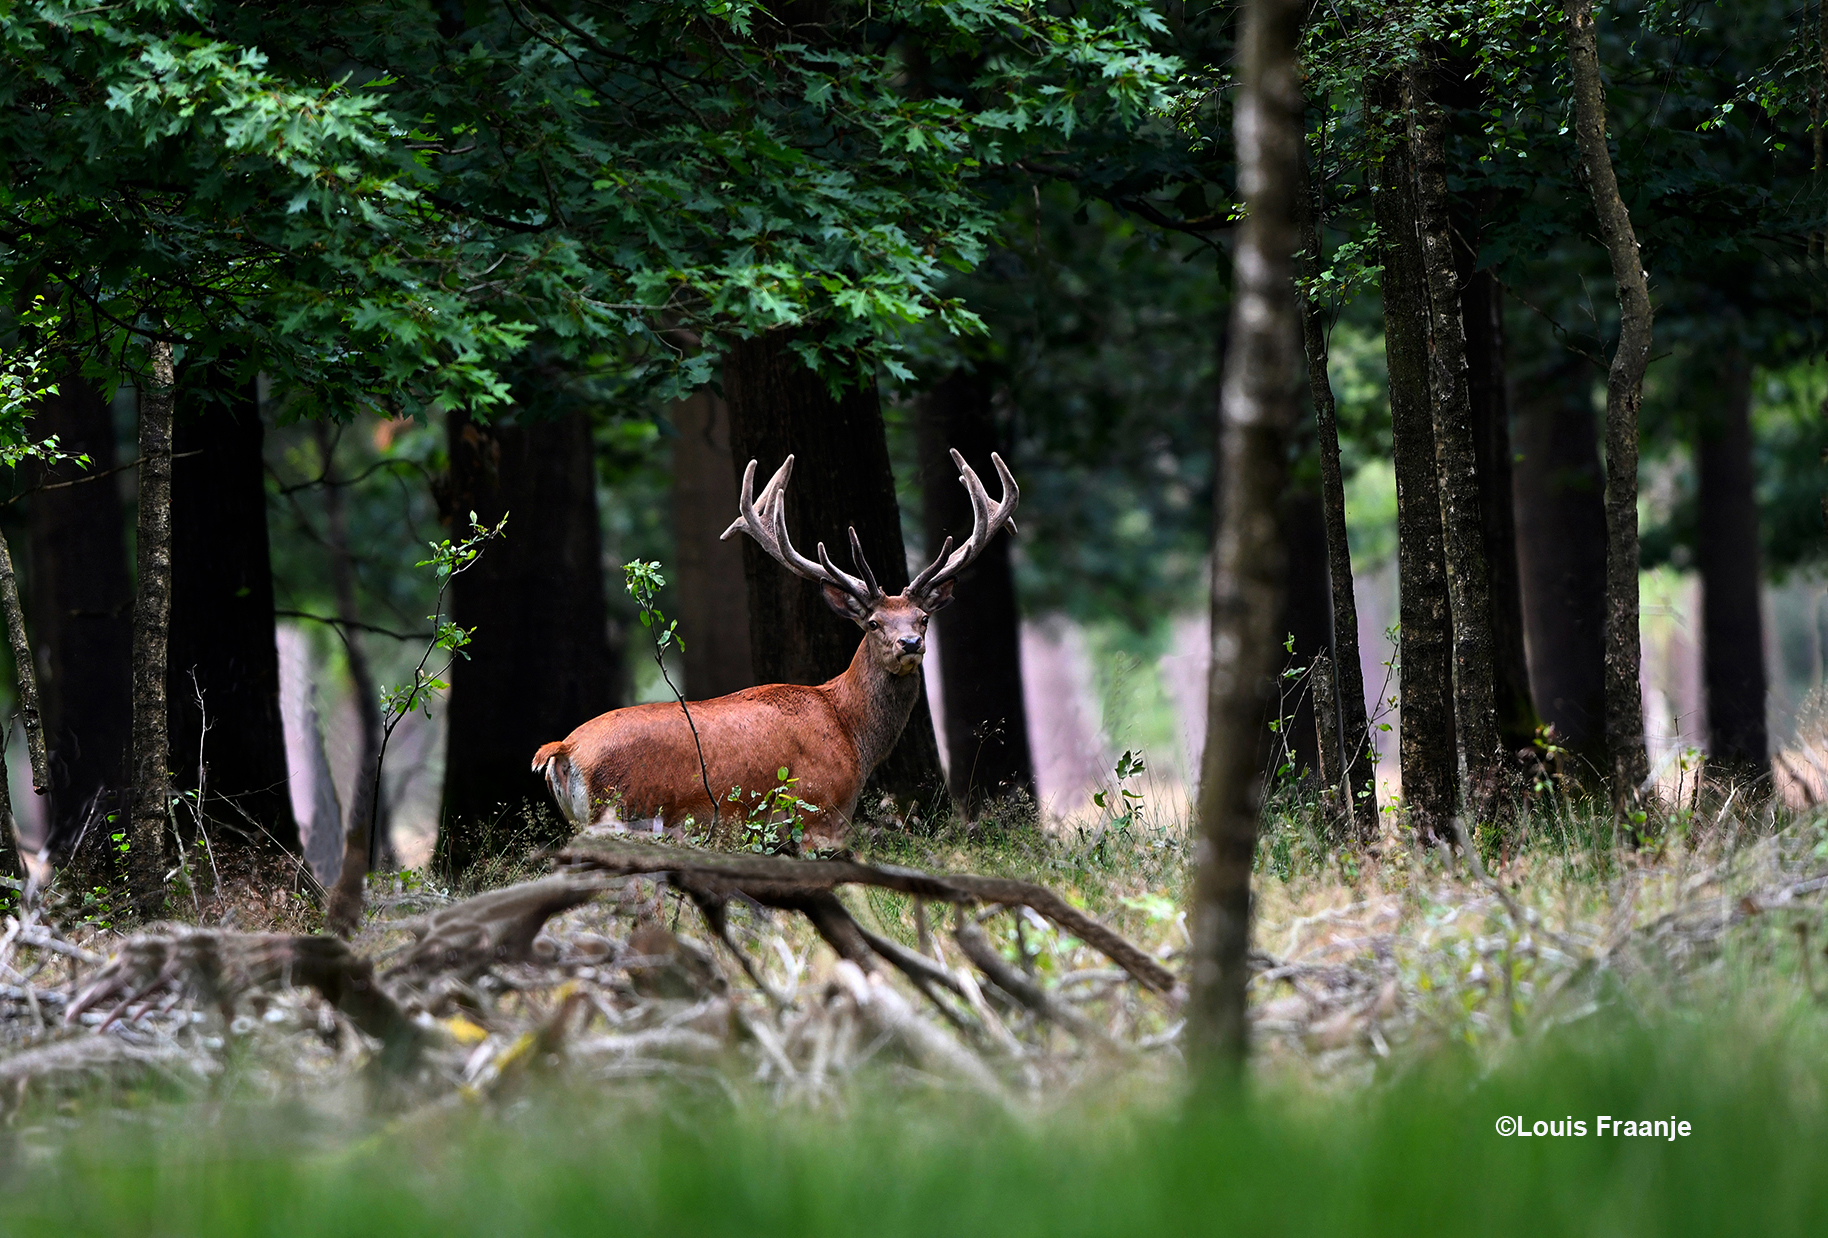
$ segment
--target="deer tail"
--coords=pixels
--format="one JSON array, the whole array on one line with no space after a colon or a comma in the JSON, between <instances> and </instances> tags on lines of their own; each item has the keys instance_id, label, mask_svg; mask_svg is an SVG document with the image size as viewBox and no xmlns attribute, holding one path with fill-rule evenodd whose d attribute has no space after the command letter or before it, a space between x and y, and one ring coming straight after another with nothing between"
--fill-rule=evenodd
<instances>
[{"instance_id":1,"label":"deer tail","mask_svg":"<svg viewBox=\"0 0 1828 1238\"><path fill-rule=\"evenodd\" d=\"M584 779L568 757L563 740L542 745L533 756L532 771L543 774L550 790L561 811L573 825L589 824L588 791Z\"/></svg>"}]
</instances>

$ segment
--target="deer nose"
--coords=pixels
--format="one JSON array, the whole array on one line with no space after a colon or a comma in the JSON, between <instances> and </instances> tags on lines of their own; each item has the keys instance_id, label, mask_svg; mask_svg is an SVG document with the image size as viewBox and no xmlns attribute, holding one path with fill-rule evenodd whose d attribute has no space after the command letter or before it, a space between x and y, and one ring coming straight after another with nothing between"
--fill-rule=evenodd
<instances>
[{"instance_id":1,"label":"deer nose","mask_svg":"<svg viewBox=\"0 0 1828 1238\"><path fill-rule=\"evenodd\" d=\"M903 653L916 653L921 651L923 639L920 635L899 637L899 644Z\"/></svg>"}]
</instances>

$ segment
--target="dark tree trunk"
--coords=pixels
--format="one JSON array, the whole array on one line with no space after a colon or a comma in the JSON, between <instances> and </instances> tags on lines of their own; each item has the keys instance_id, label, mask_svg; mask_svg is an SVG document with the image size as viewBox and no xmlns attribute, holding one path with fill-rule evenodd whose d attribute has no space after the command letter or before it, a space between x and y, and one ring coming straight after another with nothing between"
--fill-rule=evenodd
<instances>
[{"instance_id":1,"label":"dark tree trunk","mask_svg":"<svg viewBox=\"0 0 1828 1238\"><path fill-rule=\"evenodd\" d=\"M1397 129L1378 167L1375 211L1382 242L1382 285L1398 511L1398 563L1400 598L1400 747L1403 794L1412 826L1424 837L1446 836L1455 810L1458 773L1455 730L1451 625L1430 387L1428 288L1418 225L1408 142L1404 139L1411 102L1402 76L1389 74L1367 83L1369 107Z\"/></svg>"},{"instance_id":2,"label":"dark tree trunk","mask_svg":"<svg viewBox=\"0 0 1828 1238\"><path fill-rule=\"evenodd\" d=\"M1591 373L1585 360L1569 354L1553 368L1530 377L1518 406L1513 499L1517 534L1516 544L1532 694L1544 722L1552 727L1556 742L1579 758L1582 781L1604 768L1604 645L1606 537L1603 501L1604 476L1597 449L1598 429L1591 401Z\"/></svg>"},{"instance_id":3,"label":"dark tree trunk","mask_svg":"<svg viewBox=\"0 0 1828 1238\"><path fill-rule=\"evenodd\" d=\"M1323 307L1303 296L1299 301L1309 387L1315 411L1331 614L1331 656L1338 720L1334 730L1340 739L1345 798L1350 807L1351 833L1365 843L1377 837L1378 828L1373 766L1358 637L1358 619L1346 520L1336 406L1328 371L1329 348ZM1323 243L1320 226L1322 204L1315 186L1308 185L1304 166L1303 182L1297 201L1305 276L1312 277L1320 272Z\"/></svg>"},{"instance_id":4,"label":"dark tree trunk","mask_svg":"<svg viewBox=\"0 0 1828 1238\"><path fill-rule=\"evenodd\" d=\"M1029 747L1020 656L1020 619L1010 561L1010 538L994 537L977 560L959 575L954 603L936 615L950 788L954 800L970 814L986 803L1018 793L1035 798L1034 769ZM937 384L920 402L918 427L925 540L934 555L948 535L961 545L971 531L972 515L969 499L947 450L956 448L981 478L995 476L990 454L1001 448L994 416L992 384L987 373L958 370Z\"/></svg>"},{"instance_id":5,"label":"dark tree trunk","mask_svg":"<svg viewBox=\"0 0 1828 1238\"><path fill-rule=\"evenodd\" d=\"M1495 707L1493 623L1481 491L1473 426L1459 279L1448 212L1445 109L1429 95L1433 73L1414 69L1408 76L1418 120L1413 131L1419 237L1427 286L1429 321L1429 376L1442 513L1444 556L1452 621L1456 729L1465 763L1468 817L1472 823L1495 823L1508 787Z\"/></svg>"},{"instance_id":6,"label":"dark tree trunk","mask_svg":"<svg viewBox=\"0 0 1828 1238\"><path fill-rule=\"evenodd\" d=\"M267 529L262 426L252 382L217 390L225 399L177 414L172 489L172 592L167 678L170 756L175 788L184 793L199 787L199 760L204 768L206 822L226 840L299 852L301 844L290 801L281 712L272 580Z\"/></svg>"},{"instance_id":7,"label":"dark tree trunk","mask_svg":"<svg viewBox=\"0 0 1828 1238\"><path fill-rule=\"evenodd\" d=\"M1239 231L1234 266L1234 306L1221 402L1207 735L1198 798L1188 1036L1193 1063L1214 1079L1237 1083L1249 1048L1245 1011L1251 917L1251 877L1263 780L1252 762L1256 727L1281 659L1275 621L1281 613L1285 566L1278 528L1290 436L1299 416L1300 369L1293 263L1302 102L1294 51L1303 7L1294 0L1252 0L1244 12L1240 43L1242 86L1236 105L1235 137L1248 216Z\"/></svg>"},{"instance_id":8,"label":"dark tree trunk","mask_svg":"<svg viewBox=\"0 0 1828 1238\"><path fill-rule=\"evenodd\" d=\"M454 411L448 418L451 471L447 499L453 537L467 533L470 512L486 527L509 515L504 538L487 546L474 566L453 581L451 603L454 622L475 630L468 660L457 659L450 676L447 750L438 862L445 872L460 873L487 857L563 840L570 830L551 807L545 782L529 768L535 749L615 706L618 675L610 648L592 443L588 419L579 411L548 419L481 423Z\"/></svg>"},{"instance_id":9,"label":"dark tree trunk","mask_svg":"<svg viewBox=\"0 0 1828 1238\"><path fill-rule=\"evenodd\" d=\"M1637 517L1638 417L1652 342L1653 314L1640 248L1617 181L1608 145L1605 95L1590 0L1565 0L1577 142L1603 240L1607 249L1620 303L1620 337L1609 368L1607 385L1605 510L1607 529L1606 616L1606 735L1612 798L1621 811L1635 804L1649 772L1642 717L1639 579L1640 559Z\"/></svg>"},{"instance_id":10,"label":"dark tree trunk","mask_svg":"<svg viewBox=\"0 0 1828 1238\"><path fill-rule=\"evenodd\" d=\"M1295 667L1306 669L1330 649L1332 639L1325 518L1320 496L1314 489L1289 482L1281 509L1282 538L1286 560L1284 603L1278 625L1284 643L1292 636L1292 646L1283 655ZM1274 748L1278 755L1285 755L1291 765L1286 778L1318 777L1321 766L1317 747L1316 694L1311 676L1296 680L1281 680L1284 691L1291 693L1283 700Z\"/></svg>"},{"instance_id":11,"label":"dark tree trunk","mask_svg":"<svg viewBox=\"0 0 1828 1238\"><path fill-rule=\"evenodd\" d=\"M673 451L674 570L668 574L675 587L683 646L684 690L690 700L710 699L754 685L742 551L738 542L718 540L737 510L739 488L732 472L728 414L722 399L706 388L674 406L673 417L677 436Z\"/></svg>"},{"instance_id":12,"label":"dark tree trunk","mask_svg":"<svg viewBox=\"0 0 1828 1238\"><path fill-rule=\"evenodd\" d=\"M1530 688L1526 653L1513 492L1513 454L1506 380L1502 288L1490 270L1470 271L1471 254L1463 250L1461 303L1466 330L1470 406L1477 459L1480 513L1490 585L1494 695L1500 740L1510 761L1533 744L1538 720Z\"/></svg>"},{"instance_id":13,"label":"dark tree trunk","mask_svg":"<svg viewBox=\"0 0 1828 1238\"><path fill-rule=\"evenodd\" d=\"M36 493L30 498L30 610L35 632L51 780L48 842L54 855L65 856L86 823L95 823L120 805L125 786L132 714L130 661L132 589L127 561L124 510L116 477L100 475L116 466L116 437L111 409L98 390L74 373L60 381L59 394L46 400L34 417L37 432L58 435L63 451L90 456L88 470L66 463L40 473L42 483L89 481Z\"/></svg>"},{"instance_id":14,"label":"dark tree trunk","mask_svg":"<svg viewBox=\"0 0 1828 1238\"><path fill-rule=\"evenodd\" d=\"M133 905L140 916L154 915L163 905L166 839L171 783L166 691L172 584L172 433L176 383L172 346L162 339L151 344L151 372L139 400L139 473L137 527L137 582L132 624L132 660L131 807L128 834L128 876Z\"/></svg>"},{"instance_id":15,"label":"dark tree trunk","mask_svg":"<svg viewBox=\"0 0 1828 1238\"><path fill-rule=\"evenodd\" d=\"M890 593L903 589L909 580L899 512L877 392L873 386L848 390L838 400L790 347L791 334L781 331L737 343L725 359L723 381L730 419L733 469L738 480L749 459L759 460L758 478L768 478L789 453L797 457L786 506L789 536L807 553L822 540L840 564L848 561L846 528L854 525L880 585ZM752 664L758 681L819 684L841 673L849 663L862 634L826 606L816 586L785 571L750 539L744 538L743 551L748 597ZM904 803L930 803L946 785L924 687L901 737L865 788L865 804L883 792Z\"/></svg>"},{"instance_id":16,"label":"dark tree trunk","mask_svg":"<svg viewBox=\"0 0 1828 1238\"><path fill-rule=\"evenodd\" d=\"M1716 382L1700 386L1709 397L1701 402L1696 452L1698 479L1697 566L1701 577L1703 608L1703 659L1711 773L1729 779L1756 779L1770 775L1766 725L1766 683L1760 601L1760 537L1749 415L1753 371L1742 349L1729 346L1715 358Z\"/></svg>"}]
</instances>

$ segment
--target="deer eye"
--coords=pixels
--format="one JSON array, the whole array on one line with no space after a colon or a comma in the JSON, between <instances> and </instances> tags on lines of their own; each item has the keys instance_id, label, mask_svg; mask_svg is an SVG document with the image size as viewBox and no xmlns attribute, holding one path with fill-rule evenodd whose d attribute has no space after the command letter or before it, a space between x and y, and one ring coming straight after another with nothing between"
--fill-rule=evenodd
<instances>
[{"instance_id":1,"label":"deer eye","mask_svg":"<svg viewBox=\"0 0 1828 1238\"><path fill-rule=\"evenodd\" d=\"M880 622L875 620L870 620L867 627L871 630L875 630L880 628Z\"/></svg>"}]
</instances>

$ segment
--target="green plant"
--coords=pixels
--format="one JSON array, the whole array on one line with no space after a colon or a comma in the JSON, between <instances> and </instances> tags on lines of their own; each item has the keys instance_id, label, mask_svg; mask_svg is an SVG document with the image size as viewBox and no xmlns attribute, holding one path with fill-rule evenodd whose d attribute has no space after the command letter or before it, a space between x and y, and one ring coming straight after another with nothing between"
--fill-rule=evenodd
<instances>
[{"instance_id":1,"label":"green plant","mask_svg":"<svg viewBox=\"0 0 1828 1238\"><path fill-rule=\"evenodd\" d=\"M718 841L720 831L720 815L717 797L711 792L702 741L685 698L670 676L664 656L668 647L685 648L677 633L678 620L668 620L655 601L659 590L666 585L660 562L636 559L624 564L625 587L639 609L639 620L652 638L653 656L662 678L678 703L693 737L705 795L712 808L712 820L709 827L709 840ZM688 829L697 823L687 818Z\"/></svg>"},{"instance_id":2,"label":"green plant","mask_svg":"<svg viewBox=\"0 0 1828 1238\"><path fill-rule=\"evenodd\" d=\"M746 794L751 803L744 816L742 836L737 843L739 849L759 853L774 853L788 842L797 847L804 837L804 815L816 814L821 810L792 791L799 779L790 775L789 767L778 767L776 787L764 792L751 791ZM745 792L739 787L733 787L726 800L734 804L742 802Z\"/></svg>"}]
</instances>

